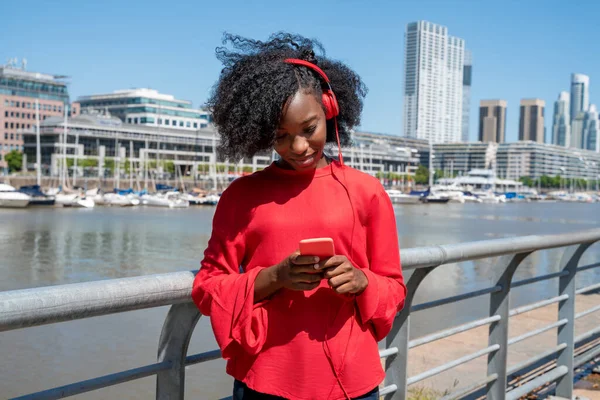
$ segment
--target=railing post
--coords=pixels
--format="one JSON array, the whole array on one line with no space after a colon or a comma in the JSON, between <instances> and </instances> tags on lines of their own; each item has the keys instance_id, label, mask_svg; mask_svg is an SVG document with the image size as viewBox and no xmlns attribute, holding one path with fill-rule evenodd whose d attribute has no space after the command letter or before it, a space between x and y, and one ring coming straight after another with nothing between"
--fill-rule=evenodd
<instances>
[{"instance_id":1,"label":"railing post","mask_svg":"<svg viewBox=\"0 0 600 400\"><path fill-rule=\"evenodd\" d=\"M157 373L156 400L184 400L185 372L185 360L187 353L189 342L196 324L201 316L197 308L193 302L172 305L165 320L159 341L158 352L158 362L171 362L171 368Z\"/></svg>"},{"instance_id":2,"label":"railing post","mask_svg":"<svg viewBox=\"0 0 600 400\"><path fill-rule=\"evenodd\" d=\"M410 310L417 288L423 280L435 267L416 268L406 284L407 288L407 295L405 300L405 304L403 309L395 320L392 328L385 340L386 344L386 348L397 347L399 350L398 354L390 356L386 359L386 372L385 385L396 384L398 388L395 392L386 395L385 400L403 400L407 398L407 382L408 349L410 328Z\"/></svg>"},{"instance_id":3,"label":"railing post","mask_svg":"<svg viewBox=\"0 0 600 400\"><path fill-rule=\"evenodd\" d=\"M558 353L557 366L567 366L568 373L560 378L557 382L556 391L556 396L568 398L572 398L574 373L573 369L574 365L574 352L575 298L576 294L575 285L575 277L579 261L582 255L592 243L585 243L579 245L571 246L566 248L561 259L561 266L563 271L567 271L568 274L560 277L559 282L559 295L568 295L567 299L559 302L558 309L558 320L567 319L568 323L558 328L557 344L565 343L566 347Z\"/></svg>"},{"instance_id":4,"label":"railing post","mask_svg":"<svg viewBox=\"0 0 600 400\"><path fill-rule=\"evenodd\" d=\"M506 395L507 375L508 334L510 303L509 299L511 282L514 274L517 268L520 264L531 252L526 252L513 255L503 256L500 260L497 267L493 268L497 271L496 285L501 286L501 290L490 295L490 316L496 315L500 315L500 320L492 323L489 328L488 344L491 346L496 344L500 346L498 350L490 353L488 357L487 375L497 374L497 378L487 384L487 399L496 400L504 400Z\"/></svg>"}]
</instances>

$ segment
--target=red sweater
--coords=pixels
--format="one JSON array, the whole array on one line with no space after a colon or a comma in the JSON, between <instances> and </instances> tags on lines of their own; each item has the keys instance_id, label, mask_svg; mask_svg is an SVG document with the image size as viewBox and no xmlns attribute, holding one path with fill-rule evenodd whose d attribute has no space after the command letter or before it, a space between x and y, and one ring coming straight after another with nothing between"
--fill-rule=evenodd
<instances>
[{"instance_id":1,"label":"red sweater","mask_svg":"<svg viewBox=\"0 0 600 400\"><path fill-rule=\"evenodd\" d=\"M281 169L274 164L262 171L234 181L221 197L213 221L213 231L193 286L192 297L201 312L210 316L213 330L227 364L227 373L256 391L292 399L340 399L362 395L381 383L385 376L378 353L378 342L388 334L396 314L403 307L406 291L401 270L394 211L389 198L378 180L354 169L333 162L326 167L306 172ZM261 269L277 264L297 249L299 240L314 237L333 237L336 254L346 255L354 266L363 270L370 283L360 295L337 295L324 279L315 290L305 292L282 289L264 301L254 304L253 295L255 277Z\"/></svg>"}]
</instances>

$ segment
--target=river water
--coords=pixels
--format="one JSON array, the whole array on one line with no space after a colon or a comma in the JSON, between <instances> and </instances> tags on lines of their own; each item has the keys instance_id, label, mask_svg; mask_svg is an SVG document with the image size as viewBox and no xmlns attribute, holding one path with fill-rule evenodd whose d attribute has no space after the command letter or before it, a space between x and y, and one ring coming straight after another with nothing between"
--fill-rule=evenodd
<instances>
[{"instance_id":1,"label":"river water","mask_svg":"<svg viewBox=\"0 0 600 400\"><path fill-rule=\"evenodd\" d=\"M93 209L35 208L20 210L0 209L0 291L185 270L197 269L210 234L213 208L168 209L144 208L97 208ZM164 307L0 333L0 398L7 398L141 366L156 362L157 342L168 307ZM600 219L600 204L546 203L522 203L518 204L464 204L396 206L396 215L401 248L454 243L536 234L565 233L599 227ZM417 292L415 304L489 286L495 259L439 267L427 277ZM416 313L411 320L411 336L415 337L486 315L489 302L483 297ZM186 368L186 399L215 399L230 395L232 381L224 372L224 361L217 360ZM80 399L150 399L155 395L155 377L150 377L74 397ZM519 268L516 279L533 276L557 270L562 249L533 253ZM556 294L556 279L520 288L514 291L511 298L513 307ZM216 348L208 318L202 318L193 335L189 350L191 355ZM600 271L592 270L578 275L578 287L600 281ZM600 259L600 246L596 245L588 250L582 263Z\"/></svg>"}]
</instances>

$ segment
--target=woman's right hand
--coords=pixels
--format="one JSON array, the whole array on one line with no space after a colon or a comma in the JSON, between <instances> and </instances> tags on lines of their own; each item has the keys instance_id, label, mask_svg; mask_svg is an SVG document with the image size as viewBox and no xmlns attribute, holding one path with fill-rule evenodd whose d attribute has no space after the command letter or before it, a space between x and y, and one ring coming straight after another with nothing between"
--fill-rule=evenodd
<instances>
[{"instance_id":1,"label":"woman's right hand","mask_svg":"<svg viewBox=\"0 0 600 400\"><path fill-rule=\"evenodd\" d=\"M319 258L314 256L301 255L298 250L276 265L277 282L283 287L293 290L302 291L315 289L320 283L323 278L323 273L317 269L318 267Z\"/></svg>"}]
</instances>

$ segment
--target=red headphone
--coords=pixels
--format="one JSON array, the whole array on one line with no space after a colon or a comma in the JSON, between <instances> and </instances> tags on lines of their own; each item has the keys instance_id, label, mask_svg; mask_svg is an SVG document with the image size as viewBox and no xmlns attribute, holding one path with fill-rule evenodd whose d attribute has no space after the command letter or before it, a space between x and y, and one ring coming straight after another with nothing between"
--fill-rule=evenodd
<instances>
[{"instance_id":1,"label":"red headphone","mask_svg":"<svg viewBox=\"0 0 600 400\"><path fill-rule=\"evenodd\" d=\"M336 136L337 144L338 142L339 158L340 164L344 165L343 161L336 117L339 115L339 106L334 93L331 87L329 79L322 69L321 69L316 65L310 62L304 60L292 58L284 59L285 63L296 65L304 66L318 73L326 84L327 88L323 88L322 97L322 103L325 109L325 115L327 120L334 119Z\"/></svg>"}]
</instances>

